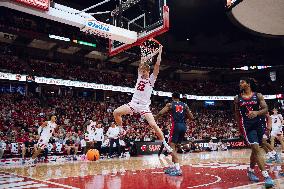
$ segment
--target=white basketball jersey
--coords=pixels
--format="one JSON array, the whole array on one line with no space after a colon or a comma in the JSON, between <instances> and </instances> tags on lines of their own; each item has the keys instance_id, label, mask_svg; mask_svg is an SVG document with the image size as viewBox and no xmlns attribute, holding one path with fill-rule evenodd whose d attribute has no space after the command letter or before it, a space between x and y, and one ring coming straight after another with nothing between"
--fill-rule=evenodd
<instances>
[{"instance_id":1,"label":"white basketball jersey","mask_svg":"<svg viewBox=\"0 0 284 189\"><path fill-rule=\"evenodd\" d=\"M271 115L272 123L272 129L275 127L281 127L282 123L281 120L283 120L283 118L281 114L276 114L278 115Z\"/></svg>"},{"instance_id":2,"label":"white basketball jersey","mask_svg":"<svg viewBox=\"0 0 284 189\"><path fill-rule=\"evenodd\" d=\"M94 139L96 141L103 141L104 139L104 133L102 132L104 132L103 128L96 128L95 132L94 136L95 134Z\"/></svg>"},{"instance_id":3,"label":"white basketball jersey","mask_svg":"<svg viewBox=\"0 0 284 189\"><path fill-rule=\"evenodd\" d=\"M50 122L52 121L48 121L47 124L47 126L43 128L42 129L41 136L43 136L47 138L50 138L51 137L53 133L55 128L56 128L57 124L55 123Z\"/></svg>"},{"instance_id":4,"label":"white basketball jersey","mask_svg":"<svg viewBox=\"0 0 284 189\"><path fill-rule=\"evenodd\" d=\"M135 91L132 98L132 101L137 101L143 105L149 105L151 104L151 100L150 99L156 79L153 73L152 73L148 79L143 79L141 74L138 74L138 77L137 82L135 87Z\"/></svg>"},{"instance_id":5,"label":"white basketball jersey","mask_svg":"<svg viewBox=\"0 0 284 189\"><path fill-rule=\"evenodd\" d=\"M90 119L90 123L87 127L87 130L89 134L94 134L96 125L96 122L95 122L91 120Z\"/></svg>"}]
</instances>

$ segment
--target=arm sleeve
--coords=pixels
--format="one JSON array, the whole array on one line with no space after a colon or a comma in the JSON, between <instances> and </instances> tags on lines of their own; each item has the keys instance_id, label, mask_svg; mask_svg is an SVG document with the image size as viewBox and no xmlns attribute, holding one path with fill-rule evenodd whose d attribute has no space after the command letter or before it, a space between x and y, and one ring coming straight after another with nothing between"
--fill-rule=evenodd
<instances>
[{"instance_id":1,"label":"arm sleeve","mask_svg":"<svg viewBox=\"0 0 284 189\"><path fill-rule=\"evenodd\" d=\"M150 75L150 82L153 87L156 81L156 78L153 73Z\"/></svg>"}]
</instances>

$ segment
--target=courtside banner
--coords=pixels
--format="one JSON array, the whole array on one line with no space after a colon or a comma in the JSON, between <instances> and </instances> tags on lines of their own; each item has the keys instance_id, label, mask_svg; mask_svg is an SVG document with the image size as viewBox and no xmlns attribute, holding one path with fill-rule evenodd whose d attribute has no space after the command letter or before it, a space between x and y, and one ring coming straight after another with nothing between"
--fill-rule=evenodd
<instances>
[{"instance_id":1,"label":"courtside banner","mask_svg":"<svg viewBox=\"0 0 284 189\"><path fill-rule=\"evenodd\" d=\"M221 142L226 144L228 149L235 149L242 148L246 148L247 146L244 141L243 139L239 138L236 138L232 139L227 139L221 140L223 141ZM197 140L192 142L197 143L200 145L200 147L204 148L208 148L209 146L209 140ZM214 144L217 145L217 141L218 143L217 139ZM188 142L184 142L186 143L182 143L185 144L190 143Z\"/></svg>"},{"instance_id":2,"label":"courtside banner","mask_svg":"<svg viewBox=\"0 0 284 189\"><path fill-rule=\"evenodd\" d=\"M146 155L157 154L159 151L162 145L162 142L135 142L136 151L136 155ZM243 140L239 138L234 138L236 139L226 139L221 141L226 144L228 149L233 149L246 148L247 146ZM197 143L199 144L202 149L203 147L205 151L209 146L209 141L207 140L197 140L195 141L186 141L181 145L185 145L191 142ZM217 145L217 142L213 144Z\"/></svg>"},{"instance_id":3,"label":"courtside banner","mask_svg":"<svg viewBox=\"0 0 284 189\"><path fill-rule=\"evenodd\" d=\"M52 85L67 86L72 87L85 88L97 90L105 90L119 92L134 93L135 89L133 88L118 86L100 84L77 81L59 79L40 77L35 76L35 81L36 83ZM227 100L230 101L234 100L234 96L206 96L188 95L186 94L182 96L187 99L194 100L202 101L209 100L223 101ZM23 81L21 82L26 81L26 76L28 75L14 74L10 73L0 72L0 80ZM171 97L173 93L169 92L157 91L153 91L153 95L164 97ZM264 95L265 100L266 99L277 99L280 95L284 96L282 94L278 94L276 95Z\"/></svg>"},{"instance_id":4,"label":"courtside banner","mask_svg":"<svg viewBox=\"0 0 284 189\"><path fill-rule=\"evenodd\" d=\"M196 96L196 100L202 100L200 101L207 100L221 100L225 101L230 100L234 100L234 96Z\"/></svg>"}]
</instances>

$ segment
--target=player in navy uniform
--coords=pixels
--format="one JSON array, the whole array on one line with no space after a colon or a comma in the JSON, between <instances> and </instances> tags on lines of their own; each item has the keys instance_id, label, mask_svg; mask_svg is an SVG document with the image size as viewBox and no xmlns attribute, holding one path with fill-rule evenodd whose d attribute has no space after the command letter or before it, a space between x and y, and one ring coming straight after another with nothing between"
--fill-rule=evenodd
<instances>
[{"instance_id":1,"label":"player in navy uniform","mask_svg":"<svg viewBox=\"0 0 284 189\"><path fill-rule=\"evenodd\" d=\"M174 164L170 167L165 170L165 173L170 175L173 176L181 176L182 172L180 168L179 160L177 154L177 147L183 140L187 129L186 122L187 119L193 120L193 116L187 105L179 100L180 96L181 95L177 93L173 93L172 96L173 101L170 103L166 104L166 105L155 117L156 120L162 115L168 112L170 112L171 113L172 125L170 132L169 140L169 144L172 149L173 149L172 156L172 161Z\"/></svg>"},{"instance_id":2,"label":"player in navy uniform","mask_svg":"<svg viewBox=\"0 0 284 189\"><path fill-rule=\"evenodd\" d=\"M256 85L254 80L250 78L241 78L240 82L240 86L241 94L236 96L234 100L235 108L235 112L236 120L244 137L246 141L250 146L252 150L250 161L250 166L248 170L248 176L251 181L258 182L259 178L255 175L254 170L256 163L261 170L265 180L265 187L274 187L274 182L269 175L265 168L265 164L264 160L260 151L260 146L262 143L264 132L262 121L261 119L267 114L268 108L266 103L262 94L254 92Z\"/></svg>"}]
</instances>

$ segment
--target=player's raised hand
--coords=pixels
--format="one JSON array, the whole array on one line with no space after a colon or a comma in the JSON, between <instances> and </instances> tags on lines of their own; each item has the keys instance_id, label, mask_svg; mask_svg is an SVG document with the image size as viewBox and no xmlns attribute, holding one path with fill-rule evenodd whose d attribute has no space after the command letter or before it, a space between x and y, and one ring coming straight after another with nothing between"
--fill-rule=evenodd
<instances>
[{"instance_id":1,"label":"player's raised hand","mask_svg":"<svg viewBox=\"0 0 284 189\"><path fill-rule=\"evenodd\" d=\"M258 116L258 112L256 111L249 111L248 116L251 120L252 119Z\"/></svg>"},{"instance_id":2,"label":"player's raised hand","mask_svg":"<svg viewBox=\"0 0 284 189\"><path fill-rule=\"evenodd\" d=\"M227 0L227 7L230 7L232 4L232 0Z\"/></svg>"},{"instance_id":3,"label":"player's raised hand","mask_svg":"<svg viewBox=\"0 0 284 189\"><path fill-rule=\"evenodd\" d=\"M163 49L163 47L164 46L160 45L159 52L157 59L159 61L161 61L161 57Z\"/></svg>"}]
</instances>

